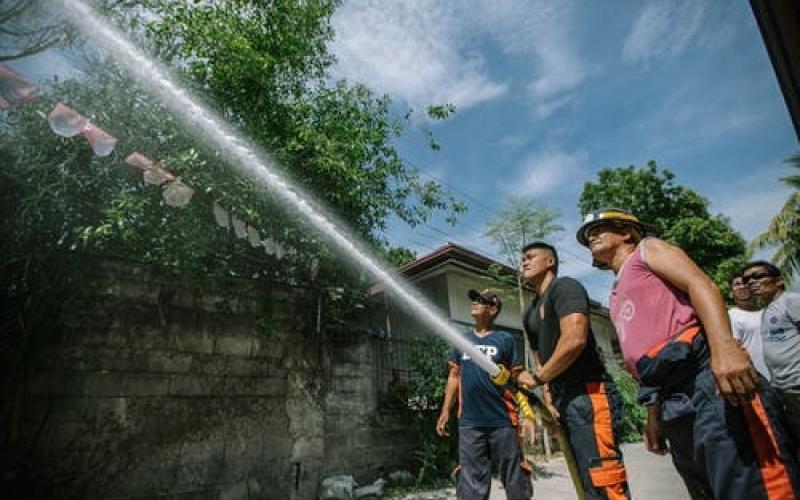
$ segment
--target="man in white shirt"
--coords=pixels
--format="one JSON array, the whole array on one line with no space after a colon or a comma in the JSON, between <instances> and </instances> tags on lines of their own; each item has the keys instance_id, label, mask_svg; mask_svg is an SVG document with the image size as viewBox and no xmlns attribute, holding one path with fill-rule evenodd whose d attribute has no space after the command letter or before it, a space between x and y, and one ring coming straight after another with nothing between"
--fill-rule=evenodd
<instances>
[{"instance_id":1,"label":"man in white shirt","mask_svg":"<svg viewBox=\"0 0 800 500\"><path fill-rule=\"evenodd\" d=\"M759 308L747 285L742 282L742 272L737 272L730 281L731 293L735 306L728 310L733 336L739 341L749 354L753 364L757 371L769 381L770 375L764 359L761 331L761 322L762 312Z\"/></svg>"},{"instance_id":2,"label":"man in white shirt","mask_svg":"<svg viewBox=\"0 0 800 500\"><path fill-rule=\"evenodd\" d=\"M778 268L769 262L755 261L746 265L742 271L742 281L748 285L752 295L764 304L762 319L762 336L765 362L770 371L771 383L781 394L785 406L786 420L796 440L800 440L800 294L785 291L784 281Z\"/></svg>"}]
</instances>

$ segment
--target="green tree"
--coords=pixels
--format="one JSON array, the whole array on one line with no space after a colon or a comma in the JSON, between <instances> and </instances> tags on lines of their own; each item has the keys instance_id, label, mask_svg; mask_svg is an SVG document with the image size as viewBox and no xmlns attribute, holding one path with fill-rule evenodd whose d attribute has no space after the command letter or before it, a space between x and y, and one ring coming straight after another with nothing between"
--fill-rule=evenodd
<instances>
[{"instance_id":1,"label":"green tree","mask_svg":"<svg viewBox=\"0 0 800 500\"><path fill-rule=\"evenodd\" d=\"M329 20L338 2L330 0L258 2L243 0L233 0L226 2L196 3L190 6L185 3L168 1L156 2L158 18L148 24L146 31L158 54L174 66L182 68L193 85L204 92L221 108L222 112L275 155L310 192L317 193L361 234L384 228L388 215L394 214L408 224L415 225L426 220L432 210L446 210L452 218L466 208L434 182L425 182L403 163L391 141L403 131L402 120L391 116L389 97L377 97L363 85L328 84L327 71L334 59L326 48L334 35ZM442 112L428 114L433 118L445 118L449 109L445 106Z\"/></svg>"},{"instance_id":2,"label":"green tree","mask_svg":"<svg viewBox=\"0 0 800 500\"><path fill-rule=\"evenodd\" d=\"M501 297L505 299L518 299L522 308L522 288L521 277L518 271L520 264L520 251L524 245L533 241L545 239L551 235L563 230L563 227L555 222L561 215L557 209L552 209L533 199L512 196L507 199L508 208L498 211L492 218L487 221L484 235L493 242L501 255L515 272L510 274L508 269L502 265L494 264L490 266L489 271L491 278L497 283Z\"/></svg>"},{"instance_id":3,"label":"green tree","mask_svg":"<svg viewBox=\"0 0 800 500\"><path fill-rule=\"evenodd\" d=\"M8 258L36 249L78 249L114 254L165 265L183 273L282 277L296 280L308 274L310 253L329 260L334 258L295 217L259 194L249 180L231 177L217 153L183 132L159 103L144 92L111 60L91 60L81 78L43 86L41 99L8 114L1 124L0 153L11 167L3 170L2 203L9 208L3 226ZM392 115L388 97L374 96L365 86L328 82L324 75L332 59L326 48L332 36L329 19L337 2L321 1L304 2L255 2L237 1L191 5L157 1L147 2L155 15L145 29L136 29L175 67L181 69L188 84L207 96L231 122L242 128L258 144L274 152L297 182L318 195L333 214L348 222L354 232L383 250L385 244L377 234L391 214L413 226L440 209L454 216L466 209L436 182L424 182L402 162L392 140L403 131L403 118ZM64 101L118 137L116 153L106 158L93 157L80 138L62 139L50 133L43 118L58 100ZM160 162L198 190L187 209L164 207L158 189L147 189L122 159L135 149ZM210 209L215 201L239 218L300 252L278 266L264 251L228 237L216 228ZM322 269L339 280L344 271L323 262ZM431 117L445 117L452 109L445 106ZM114 11L117 19L130 20L124 12Z\"/></svg>"},{"instance_id":4,"label":"green tree","mask_svg":"<svg viewBox=\"0 0 800 500\"><path fill-rule=\"evenodd\" d=\"M633 166L603 169L598 173L597 182L586 182L580 197L578 208L582 214L601 208L612 207L630 210L642 220L651 224L660 237L673 243L685 250L700 267L713 278L725 296L729 295L728 279L732 270L747 257L745 242L739 233L731 227L729 220L720 214L712 215L708 209L708 200L690 188L674 184L675 175L667 169L659 170L655 161L650 161L645 168L637 168Z\"/></svg>"},{"instance_id":5,"label":"green tree","mask_svg":"<svg viewBox=\"0 0 800 500\"><path fill-rule=\"evenodd\" d=\"M416 253L409 249L404 247L391 247L386 254L386 258L388 262L398 267L413 261L416 260Z\"/></svg>"},{"instance_id":6,"label":"green tree","mask_svg":"<svg viewBox=\"0 0 800 500\"><path fill-rule=\"evenodd\" d=\"M623 411L623 425L622 442L640 442L647 418L647 408L637 402L638 384L628 372L623 370L617 370L612 373L612 377L621 396L624 402Z\"/></svg>"},{"instance_id":7,"label":"green tree","mask_svg":"<svg viewBox=\"0 0 800 500\"><path fill-rule=\"evenodd\" d=\"M518 197L509 197L507 201L508 208L501 210L487 222L485 234L496 246L509 265L515 269L519 267L520 250L526 244L536 240L542 240L564 229L561 225L555 222L561 215L559 210L550 208L535 200Z\"/></svg>"},{"instance_id":8,"label":"green tree","mask_svg":"<svg viewBox=\"0 0 800 500\"><path fill-rule=\"evenodd\" d=\"M446 360L452 348L437 336L421 332L414 339L414 355L411 362L414 376L410 385L409 400L414 403L409 405L416 432L420 439L420 445L413 454L417 468L416 485L436 484L449 474L457 463L458 440L455 419L451 420L449 437L440 437L433 432L436 424L443 399L448 371Z\"/></svg>"},{"instance_id":9,"label":"green tree","mask_svg":"<svg viewBox=\"0 0 800 500\"><path fill-rule=\"evenodd\" d=\"M787 281L791 280L793 275L800 274L800 175L792 175L781 178L782 182L794 189L778 214L771 219L766 230L754 238L749 247L753 250L773 247L777 248L771 259L782 271ZM800 153L788 158L787 163L800 170Z\"/></svg>"}]
</instances>

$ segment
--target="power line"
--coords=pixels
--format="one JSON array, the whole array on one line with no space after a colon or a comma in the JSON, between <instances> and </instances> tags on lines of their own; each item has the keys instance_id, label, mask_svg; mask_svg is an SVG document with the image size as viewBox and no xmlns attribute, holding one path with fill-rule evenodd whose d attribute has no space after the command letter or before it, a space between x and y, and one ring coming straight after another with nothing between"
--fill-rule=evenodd
<instances>
[{"instance_id":1,"label":"power line","mask_svg":"<svg viewBox=\"0 0 800 500\"><path fill-rule=\"evenodd\" d=\"M406 159L401 160L412 167L419 173L430 178L447 187L452 191L457 193L477 205L488 213L493 215L495 211L494 209L485 204L477 198L452 185L439 177L424 170Z\"/></svg>"},{"instance_id":2,"label":"power line","mask_svg":"<svg viewBox=\"0 0 800 500\"><path fill-rule=\"evenodd\" d=\"M424 170L407 159L403 159L404 162L413 168L422 175L426 176L436 181L462 196L476 205L490 215L495 215L496 211L486 205L476 197L463 190L456 187L439 177ZM458 242L461 245L483 253L501 262L504 260L492 252L471 243L465 244L459 241L459 238L426 222L422 223L432 230L448 238L446 241ZM577 261L591 267L592 261L575 253L565 246L558 248L559 253L563 253L569 255ZM468 229L477 228L480 223L476 223L469 225L464 224L463 228ZM438 240L445 241L440 238L432 238Z\"/></svg>"}]
</instances>

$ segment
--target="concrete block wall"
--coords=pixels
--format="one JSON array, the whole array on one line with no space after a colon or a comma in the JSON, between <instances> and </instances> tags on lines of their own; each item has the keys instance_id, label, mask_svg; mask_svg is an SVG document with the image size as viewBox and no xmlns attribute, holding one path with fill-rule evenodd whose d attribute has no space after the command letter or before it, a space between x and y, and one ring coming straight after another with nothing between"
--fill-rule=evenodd
<instances>
[{"instance_id":1,"label":"concrete block wall","mask_svg":"<svg viewBox=\"0 0 800 500\"><path fill-rule=\"evenodd\" d=\"M39 352L26 382L20 441L23 449L41 435L32 453L33 477L40 478L52 498L111 499L177 498L240 499L314 499L324 463L324 414L319 373L319 344L305 309L309 301L304 290L254 290L242 282L203 284L202 291L162 276L159 270L134 264L103 261L83 277L66 305L61 327ZM225 299L235 289L236 299Z\"/></svg>"},{"instance_id":2,"label":"concrete block wall","mask_svg":"<svg viewBox=\"0 0 800 500\"><path fill-rule=\"evenodd\" d=\"M344 474L353 475L359 484L367 484L380 477L386 478L388 473L394 470L410 470L412 453L419 446L419 437L413 431L409 414L398 408L381 408L380 403L380 387L376 369L379 365L380 349L385 348L385 340L371 337L368 333L345 332L330 332L326 335L323 353L324 379L330 384L325 393L325 456L324 475L329 476Z\"/></svg>"}]
</instances>

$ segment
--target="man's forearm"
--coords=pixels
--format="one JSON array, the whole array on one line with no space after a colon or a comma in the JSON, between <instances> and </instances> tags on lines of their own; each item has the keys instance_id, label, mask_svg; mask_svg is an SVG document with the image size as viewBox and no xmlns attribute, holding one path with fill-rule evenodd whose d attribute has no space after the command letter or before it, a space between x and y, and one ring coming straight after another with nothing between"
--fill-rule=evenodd
<instances>
[{"instance_id":1,"label":"man's forearm","mask_svg":"<svg viewBox=\"0 0 800 500\"><path fill-rule=\"evenodd\" d=\"M568 369L579 357L585 345L576 345L570 344L559 349L559 344L551 357L538 371L538 375L544 382L549 382L556 378Z\"/></svg>"},{"instance_id":2,"label":"man's forearm","mask_svg":"<svg viewBox=\"0 0 800 500\"><path fill-rule=\"evenodd\" d=\"M561 334L551 357L538 369L538 377L545 382L550 382L568 369L579 357L586 345L588 337L588 316L583 313L574 313L559 319Z\"/></svg>"},{"instance_id":3,"label":"man's forearm","mask_svg":"<svg viewBox=\"0 0 800 500\"><path fill-rule=\"evenodd\" d=\"M446 383L445 392L444 398L441 411L444 413L449 413L450 410L455 402L458 390L459 381L458 376L449 375Z\"/></svg>"}]
</instances>

